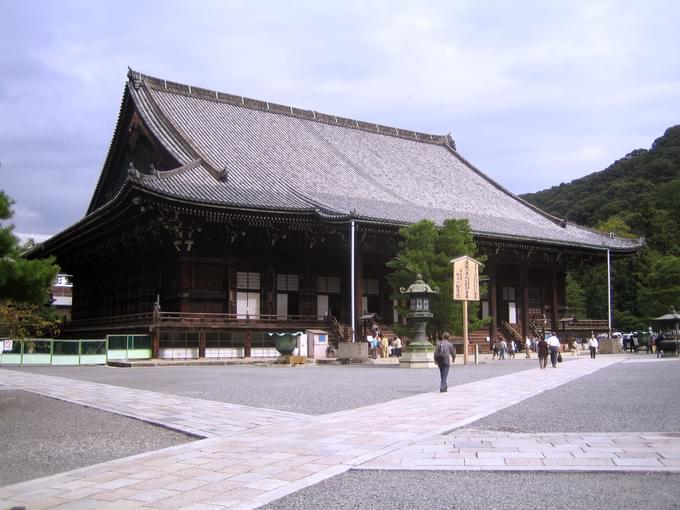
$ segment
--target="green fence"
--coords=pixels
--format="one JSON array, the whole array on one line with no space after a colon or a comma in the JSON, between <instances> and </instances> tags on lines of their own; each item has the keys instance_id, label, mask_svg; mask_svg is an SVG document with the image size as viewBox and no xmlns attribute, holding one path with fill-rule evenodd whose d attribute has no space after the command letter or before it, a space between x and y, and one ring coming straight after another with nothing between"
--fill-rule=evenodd
<instances>
[{"instance_id":1,"label":"green fence","mask_svg":"<svg viewBox=\"0 0 680 510\"><path fill-rule=\"evenodd\" d=\"M106 344L107 342L107 360L123 360L150 359L152 356L151 335L107 335Z\"/></svg>"},{"instance_id":2,"label":"green fence","mask_svg":"<svg viewBox=\"0 0 680 510\"><path fill-rule=\"evenodd\" d=\"M106 339L78 339L74 340L50 339L40 339L31 338L22 340L0 339L2 350L0 354L0 365L74 365L107 364Z\"/></svg>"}]
</instances>

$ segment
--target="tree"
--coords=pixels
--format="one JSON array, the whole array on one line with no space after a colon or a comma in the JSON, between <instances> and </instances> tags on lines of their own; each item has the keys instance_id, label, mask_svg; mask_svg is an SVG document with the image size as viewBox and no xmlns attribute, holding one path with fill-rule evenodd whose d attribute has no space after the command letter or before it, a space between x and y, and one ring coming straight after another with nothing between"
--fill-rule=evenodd
<instances>
[{"instance_id":1,"label":"tree","mask_svg":"<svg viewBox=\"0 0 680 510\"><path fill-rule=\"evenodd\" d=\"M644 317L648 319L667 313L671 306L680 309L680 257L671 255L663 256L652 254L650 270L638 294L639 298L639 307Z\"/></svg>"},{"instance_id":2,"label":"tree","mask_svg":"<svg viewBox=\"0 0 680 510\"><path fill-rule=\"evenodd\" d=\"M409 286L415 279L417 274L421 274L424 281L434 288L439 287L439 294L431 297L431 311L434 317L428 323L428 335L437 338L445 331L462 335L462 303L452 301L452 268L449 260L462 255L475 256L477 249L467 220L447 219L440 228L431 221L425 220L400 229L400 249L398 255L386 264L392 271L387 279L393 290L393 298L403 301L403 297L399 292L399 288ZM478 329L483 323L477 319L478 303L471 303L468 315L471 329ZM408 310L401 307L400 314L405 315Z\"/></svg>"},{"instance_id":3,"label":"tree","mask_svg":"<svg viewBox=\"0 0 680 510\"><path fill-rule=\"evenodd\" d=\"M18 240L13 233L13 224L0 226L0 334L13 334L18 337L28 334L37 334L48 329L42 319L49 322L50 313L46 306L49 299L49 290L59 270L52 257L45 259L28 259L23 256ZM13 217L12 206L14 202L2 191L0 191L0 221L5 222Z\"/></svg>"},{"instance_id":4,"label":"tree","mask_svg":"<svg viewBox=\"0 0 680 510\"><path fill-rule=\"evenodd\" d=\"M618 215L612 215L607 218L607 220L601 222L597 225L597 229L607 234L612 233L617 236L622 237L631 238L635 237L627 223Z\"/></svg>"},{"instance_id":5,"label":"tree","mask_svg":"<svg viewBox=\"0 0 680 510\"><path fill-rule=\"evenodd\" d=\"M578 320L586 319L586 297L585 292L582 286L574 276L573 274L569 273L566 279L566 303L571 315Z\"/></svg>"}]
</instances>

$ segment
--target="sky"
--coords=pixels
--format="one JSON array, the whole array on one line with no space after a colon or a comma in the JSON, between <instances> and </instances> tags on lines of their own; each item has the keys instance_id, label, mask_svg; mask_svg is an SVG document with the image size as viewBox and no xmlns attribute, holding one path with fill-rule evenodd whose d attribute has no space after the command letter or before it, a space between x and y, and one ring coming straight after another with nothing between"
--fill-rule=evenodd
<instances>
[{"instance_id":1,"label":"sky","mask_svg":"<svg viewBox=\"0 0 680 510\"><path fill-rule=\"evenodd\" d=\"M435 134L452 134L460 154L505 188L517 194L542 190L602 170L634 149L647 148L671 126L680 122L680 2L669 0L575 2L570 0L327 1L87 0L0 0L0 188L14 199L14 232L42 240L83 218L102 169L120 107L128 67L164 79L341 116Z\"/></svg>"}]
</instances>

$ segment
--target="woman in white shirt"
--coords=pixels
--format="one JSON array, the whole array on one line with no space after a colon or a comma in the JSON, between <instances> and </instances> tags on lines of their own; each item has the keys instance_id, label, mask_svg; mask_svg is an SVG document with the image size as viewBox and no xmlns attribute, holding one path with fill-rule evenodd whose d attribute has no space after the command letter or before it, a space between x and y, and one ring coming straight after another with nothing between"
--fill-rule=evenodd
<instances>
[{"instance_id":1,"label":"woman in white shirt","mask_svg":"<svg viewBox=\"0 0 680 510\"><path fill-rule=\"evenodd\" d=\"M588 344L590 352L590 355L591 359L595 359L597 350L598 350L599 344L598 340L597 339L593 333L590 338Z\"/></svg>"}]
</instances>

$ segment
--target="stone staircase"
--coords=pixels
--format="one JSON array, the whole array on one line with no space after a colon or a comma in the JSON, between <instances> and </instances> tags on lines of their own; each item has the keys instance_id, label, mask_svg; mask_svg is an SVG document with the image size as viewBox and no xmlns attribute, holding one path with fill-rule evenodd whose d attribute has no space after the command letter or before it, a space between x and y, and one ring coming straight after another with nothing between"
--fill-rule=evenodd
<instances>
[{"instance_id":1,"label":"stone staircase","mask_svg":"<svg viewBox=\"0 0 680 510\"><path fill-rule=\"evenodd\" d=\"M479 353L490 353L491 350L487 341L489 334L488 328L484 328L477 330L468 332L468 338L471 352L473 352L475 344L479 346Z\"/></svg>"}]
</instances>

